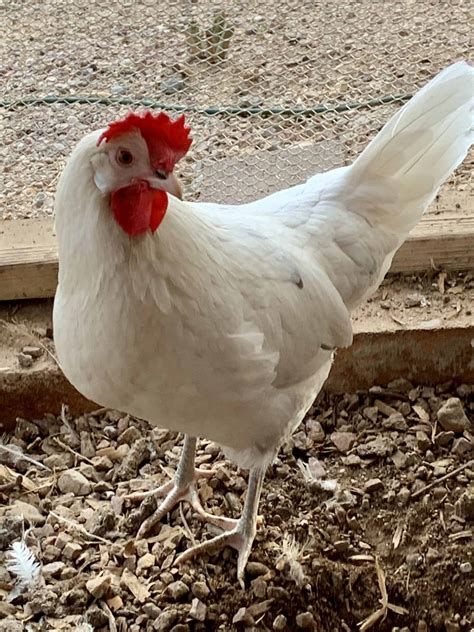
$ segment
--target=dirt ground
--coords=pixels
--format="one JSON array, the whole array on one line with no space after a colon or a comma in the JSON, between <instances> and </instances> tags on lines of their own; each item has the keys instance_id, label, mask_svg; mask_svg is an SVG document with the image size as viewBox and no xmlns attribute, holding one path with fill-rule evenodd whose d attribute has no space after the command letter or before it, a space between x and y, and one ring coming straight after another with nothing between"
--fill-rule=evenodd
<instances>
[{"instance_id":1,"label":"dirt ground","mask_svg":"<svg viewBox=\"0 0 474 632\"><path fill-rule=\"evenodd\" d=\"M388 600L399 612L389 609L375 621L372 630L422 632L426 630L467 631L474 625L472 605L474 492L473 430L474 424L473 385L421 387L400 380L385 388L317 400L306 420L269 469L260 505L261 522L248 567L245 592L237 585L235 555L231 550L176 568L173 560L195 538L198 542L209 536L207 528L194 518L189 507L175 511L146 539L136 541L135 532L154 504L124 500L124 496L155 487L167 479L176 466L183 438L110 410L74 419L68 417L18 421L15 436L4 439L9 452L0 449L0 614L2 631L85 630L131 632L153 630L181 632L204 630L312 630L349 632L380 608L381 590L377 578L375 559L384 575ZM198 464L216 469L215 476L199 485L202 498L211 513L239 516L248 477L224 459L218 447L203 440L198 451ZM8 546L22 537L43 565L38 582L11 601L7 600L15 579L4 567ZM450 397L449 414L438 412Z\"/></svg>"}]
</instances>

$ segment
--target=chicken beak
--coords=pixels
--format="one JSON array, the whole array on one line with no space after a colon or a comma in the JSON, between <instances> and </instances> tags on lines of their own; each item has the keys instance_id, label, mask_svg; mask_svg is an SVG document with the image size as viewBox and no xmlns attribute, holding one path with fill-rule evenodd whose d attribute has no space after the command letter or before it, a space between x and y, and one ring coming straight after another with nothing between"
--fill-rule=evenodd
<instances>
[{"instance_id":1,"label":"chicken beak","mask_svg":"<svg viewBox=\"0 0 474 632\"><path fill-rule=\"evenodd\" d=\"M148 178L148 182L152 188L157 189L163 190L180 199L182 199L183 194L181 186L176 176L171 171L165 179L160 178L156 177L152 177Z\"/></svg>"}]
</instances>

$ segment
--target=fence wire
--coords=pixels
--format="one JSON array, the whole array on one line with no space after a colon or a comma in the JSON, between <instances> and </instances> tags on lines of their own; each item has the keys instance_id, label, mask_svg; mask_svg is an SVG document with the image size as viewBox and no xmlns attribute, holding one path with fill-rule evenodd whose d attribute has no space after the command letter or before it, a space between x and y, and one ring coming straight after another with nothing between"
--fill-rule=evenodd
<instances>
[{"instance_id":1,"label":"fence wire","mask_svg":"<svg viewBox=\"0 0 474 632\"><path fill-rule=\"evenodd\" d=\"M370 0L250 0L213 2L206 0L143 0L115 2L111 0L6 0L2 6L2 152L4 183L1 189L3 218L51 214L56 179L70 150L82 136L133 109L150 107L186 113L195 140L190 153L179 166L188 199L241 202L298 182L314 172L349 163L397 108L434 74L457 59L470 59L470 0L406 0L374 2ZM469 188L470 166L468 162L456 177L457 188Z\"/></svg>"}]
</instances>

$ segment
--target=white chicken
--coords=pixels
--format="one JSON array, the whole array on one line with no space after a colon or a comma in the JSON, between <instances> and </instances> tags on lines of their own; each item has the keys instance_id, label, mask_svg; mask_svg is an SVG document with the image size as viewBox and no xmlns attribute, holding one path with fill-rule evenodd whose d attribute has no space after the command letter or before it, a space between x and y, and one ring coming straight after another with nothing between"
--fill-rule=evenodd
<instances>
[{"instance_id":1,"label":"white chicken","mask_svg":"<svg viewBox=\"0 0 474 632\"><path fill-rule=\"evenodd\" d=\"M265 471L285 439L301 421L329 374L335 348L352 344L350 312L378 287L390 266L392 258L444 182L465 157L472 140L474 70L461 61L444 70L402 107L352 165L316 175L306 182L249 204L230 206L180 201L172 170L191 144L183 118L173 122L164 114L131 115L85 137L74 150L58 183L55 208L59 253L59 283L54 306L54 336L60 364L71 383L87 397L104 406L129 413L156 425L187 434L175 479L155 492L165 500L139 530L143 535L180 500L190 501L203 518L222 527L222 534L181 554L181 561L226 545L238 550L238 577L241 584L256 531L256 517ZM202 473L194 467L196 436L218 442L239 466L250 469L249 484L242 516L236 521L205 513L198 499L194 481Z\"/></svg>"}]
</instances>

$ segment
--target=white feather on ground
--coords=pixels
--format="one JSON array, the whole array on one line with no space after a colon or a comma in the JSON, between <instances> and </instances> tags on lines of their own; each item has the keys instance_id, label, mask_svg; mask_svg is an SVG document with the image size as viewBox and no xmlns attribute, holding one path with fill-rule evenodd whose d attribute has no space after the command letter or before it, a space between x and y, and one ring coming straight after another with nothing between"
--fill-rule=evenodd
<instances>
[{"instance_id":1,"label":"white feather on ground","mask_svg":"<svg viewBox=\"0 0 474 632\"><path fill-rule=\"evenodd\" d=\"M25 588L35 582L39 576L41 568L40 564L36 559L32 551L27 546L23 540L21 540L13 543L7 553L7 555L10 559L6 562L6 567L9 572L16 576L20 588Z\"/></svg>"}]
</instances>

